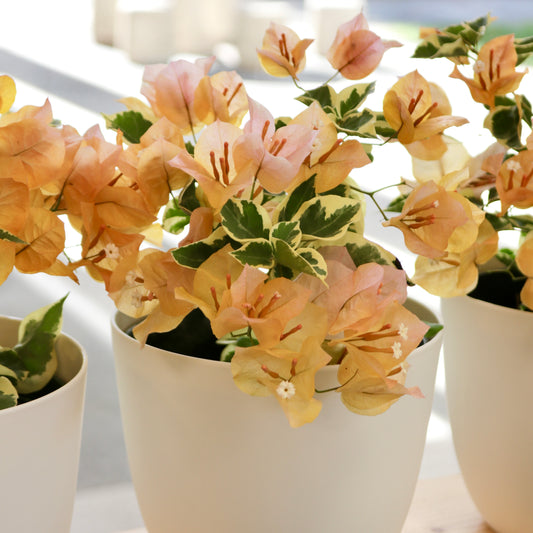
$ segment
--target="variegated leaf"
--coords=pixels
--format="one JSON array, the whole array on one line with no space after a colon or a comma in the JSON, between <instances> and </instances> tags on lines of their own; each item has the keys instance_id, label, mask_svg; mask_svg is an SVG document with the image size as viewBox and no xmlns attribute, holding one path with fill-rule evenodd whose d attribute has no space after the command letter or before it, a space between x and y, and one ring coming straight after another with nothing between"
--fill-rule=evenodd
<instances>
[{"instance_id":1,"label":"variegated leaf","mask_svg":"<svg viewBox=\"0 0 533 533\"><path fill-rule=\"evenodd\" d=\"M299 221L292 221L290 222L281 222L277 224L272 228L271 233L271 238L285 241L289 246L293 248L297 248L301 241L302 237L302 233L300 229Z\"/></svg>"},{"instance_id":2,"label":"variegated leaf","mask_svg":"<svg viewBox=\"0 0 533 533\"><path fill-rule=\"evenodd\" d=\"M294 218L299 220L302 233L305 238L309 238L323 240L332 240L340 238L351 224L355 222L361 206L358 200L348 198L344 198L334 195L327 195L318 197L304 203L296 214Z\"/></svg>"},{"instance_id":3,"label":"variegated leaf","mask_svg":"<svg viewBox=\"0 0 533 533\"><path fill-rule=\"evenodd\" d=\"M170 233L175 234L180 234L190 221L190 216L178 206L176 200L170 200L166 207L162 219L163 228Z\"/></svg>"},{"instance_id":4,"label":"variegated leaf","mask_svg":"<svg viewBox=\"0 0 533 533\"><path fill-rule=\"evenodd\" d=\"M0 376L0 410L11 407L17 405L18 395L17 390L8 378Z\"/></svg>"},{"instance_id":5,"label":"variegated leaf","mask_svg":"<svg viewBox=\"0 0 533 533\"><path fill-rule=\"evenodd\" d=\"M230 254L237 259L243 265L247 264L254 267L270 269L274 264L274 258L272 246L268 240L254 240L246 243L237 250Z\"/></svg>"},{"instance_id":6,"label":"variegated leaf","mask_svg":"<svg viewBox=\"0 0 533 533\"><path fill-rule=\"evenodd\" d=\"M214 253L222 248L231 241L223 228L219 227L207 238L176 249L171 252L174 259L177 263L183 266L196 269L208 258Z\"/></svg>"},{"instance_id":7,"label":"variegated leaf","mask_svg":"<svg viewBox=\"0 0 533 533\"><path fill-rule=\"evenodd\" d=\"M303 248L296 250L292 249L285 241L274 239L273 241L274 253L277 263L289 269L296 274L301 272L312 275L324 280L327 274L327 266L324 259L315 249L307 248Z\"/></svg>"},{"instance_id":8,"label":"variegated leaf","mask_svg":"<svg viewBox=\"0 0 533 533\"><path fill-rule=\"evenodd\" d=\"M229 236L236 241L243 242L259 239L268 239L271 224L269 215L265 209L251 201L232 198L226 202L221 210L222 224Z\"/></svg>"},{"instance_id":9,"label":"variegated leaf","mask_svg":"<svg viewBox=\"0 0 533 533\"><path fill-rule=\"evenodd\" d=\"M298 211L305 202L312 199L316 196L315 185L315 178L314 175L307 180L300 184L287 198L281 207L278 217L278 221L288 221L292 220Z\"/></svg>"},{"instance_id":10,"label":"variegated leaf","mask_svg":"<svg viewBox=\"0 0 533 533\"><path fill-rule=\"evenodd\" d=\"M62 312L66 296L60 300L48 306L43 307L27 315L21 322L19 326L19 342L14 348L29 373L17 383L17 389L19 393L26 394L40 390L50 381L57 368L57 359L54 349L55 339L61 330L62 322Z\"/></svg>"}]
</instances>

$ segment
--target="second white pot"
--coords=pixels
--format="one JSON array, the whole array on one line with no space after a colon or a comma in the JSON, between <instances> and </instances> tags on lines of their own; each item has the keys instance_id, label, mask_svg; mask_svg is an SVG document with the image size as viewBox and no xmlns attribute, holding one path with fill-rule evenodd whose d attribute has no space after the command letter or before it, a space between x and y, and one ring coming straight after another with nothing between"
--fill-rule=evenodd
<instances>
[{"instance_id":1,"label":"second white pot","mask_svg":"<svg viewBox=\"0 0 533 533\"><path fill-rule=\"evenodd\" d=\"M489 525L499 533L531 533L533 529L533 406L532 391L533 369L533 313L502 307L468 297L442 299L441 305L445 328L444 353L447 397L454 444L459 464L467 487L474 502Z\"/></svg>"}]
</instances>

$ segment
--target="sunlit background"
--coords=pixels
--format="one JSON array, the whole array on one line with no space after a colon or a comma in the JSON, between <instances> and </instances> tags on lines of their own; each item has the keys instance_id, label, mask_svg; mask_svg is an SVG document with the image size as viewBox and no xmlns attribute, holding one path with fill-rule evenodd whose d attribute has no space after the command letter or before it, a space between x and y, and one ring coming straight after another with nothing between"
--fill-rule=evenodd
<instances>
[{"instance_id":1,"label":"sunlit background","mask_svg":"<svg viewBox=\"0 0 533 533\"><path fill-rule=\"evenodd\" d=\"M332 73L324 56L338 26L363 10L373 30L382 37L402 41L405 47L388 51L382 65L372 78L379 82L374 100L378 108L384 91L400 76L420 66L410 58L420 26L441 26L491 13L498 18L491 33L513 32L520 36L533 35L533 4L528 0L501 1L479 0L289 0L18 0L2 6L2 29L0 33L0 73L8 73L16 80L18 91L16 106L28 104L40 105L49 97L56 118L73 125L82 133L96 123L104 129L103 113L114 113L124 109L117 101L122 96L138 96L144 64L216 54L218 69L237 69L244 78L249 94L269 107L274 115L288 114L299 109L292 98L297 94L287 80L270 80L259 69L255 51L270 20L289 25L302 37L314 37L315 41L308 54L308 68L301 81L311 87L326 80ZM65 309L64 330L84 344L89 358L89 373L78 492L72 533L114 533L142 526L130 481L122 435L109 332L109 319L114 308L101 287L82 274L80 287L69 281L14 273L0 289L0 313L21 316L70 292ZM458 473L447 420L443 378L441 367L421 477L435 477ZM450 92L464 90L455 83L448 88L450 67L437 62L428 69L428 78L438 77ZM395 172L399 178L410 169L404 157L398 153L380 172ZM378 220L375 227L368 228L371 235L394 246L395 240L382 234ZM437 299L426 298L430 305L437 310ZM483 140L474 135L472 143ZM454 114L461 115L461 109L454 109Z\"/></svg>"}]
</instances>

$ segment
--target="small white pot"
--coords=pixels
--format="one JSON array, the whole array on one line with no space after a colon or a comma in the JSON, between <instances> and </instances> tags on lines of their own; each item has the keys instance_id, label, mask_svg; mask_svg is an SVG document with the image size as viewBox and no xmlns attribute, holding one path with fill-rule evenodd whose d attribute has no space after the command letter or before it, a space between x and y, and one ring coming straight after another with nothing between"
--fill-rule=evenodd
<instances>
[{"instance_id":1,"label":"small white pot","mask_svg":"<svg viewBox=\"0 0 533 533\"><path fill-rule=\"evenodd\" d=\"M441 335L411 354L408 384L418 384L425 395L424 399L402 398L385 413L375 417L358 416L348 411L335 393L323 395L323 410L314 422L298 429L291 428L274 398L251 397L239 391L233 382L229 364L179 355L148 346L141 350L136 341L123 332L132 322L119 313L112 324L112 332L120 405L130 468L140 509L149 533L270 533L274 531L320 533L330 531L372 533L399 533L406 517L418 475L431 408ZM317 375L317 388L333 386L337 370L334 366L321 369Z\"/></svg>"},{"instance_id":2,"label":"small white pot","mask_svg":"<svg viewBox=\"0 0 533 533\"><path fill-rule=\"evenodd\" d=\"M80 448L82 419L87 369L87 361L83 349L71 338L63 334L57 338L58 369L55 375L64 386L38 399L0 411L0 531L7 533L68 533L70 529L77 482ZM0 317L0 346L11 346L16 343L19 319Z\"/></svg>"},{"instance_id":3,"label":"small white pot","mask_svg":"<svg viewBox=\"0 0 533 533\"><path fill-rule=\"evenodd\" d=\"M455 450L466 485L474 502L489 525L499 533L531 533L533 529L533 402L532 395L533 365L533 313L502 307L468 297L441 300L444 327L444 350L447 397Z\"/></svg>"}]
</instances>

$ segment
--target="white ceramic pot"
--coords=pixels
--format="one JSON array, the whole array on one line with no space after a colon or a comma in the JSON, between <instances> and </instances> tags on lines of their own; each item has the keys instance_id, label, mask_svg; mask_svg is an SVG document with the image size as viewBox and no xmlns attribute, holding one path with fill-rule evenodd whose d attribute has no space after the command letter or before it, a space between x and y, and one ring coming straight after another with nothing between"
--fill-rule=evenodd
<instances>
[{"instance_id":1,"label":"white ceramic pot","mask_svg":"<svg viewBox=\"0 0 533 533\"><path fill-rule=\"evenodd\" d=\"M442 334L412 354L408 383L420 385L426 399L402 398L385 413L376 417L358 416L348 411L335 393L323 395L323 410L314 422L297 429L291 429L275 399L251 397L239 391L233 383L229 364L178 355L148 346L141 350L136 341L123 332L132 322L118 313L112 327L112 333L120 403L129 463L140 509L149 533L271 533L275 531L317 533L332 531L366 533L399 533L406 517L418 475L431 408ZM326 367L317 374L317 387L327 387L336 382L336 367Z\"/></svg>"},{"instance_id":2,"label":"white ceramic pot","mask_svg":"<svg viewBox=\"0 0 533 533\"><path fill-rule=\"evenodd\" d=\"M500 533L531 533L533 529L533 402L532 395L533 365L533 313L510 309L467 297L441 300L444 326L444 354L448 405L455 450L466 485L474 502L485 519L494 530Z\"/></svg>"},{"instance_id":3,"label":"white ceramic pot","mask_svg":"<svg viewBox=\"0 0 533 533\"><path fill-rule=\"evenodd\" d=\"M0 531L7 533L68 533L70 529L77 482L80 448L82 419L87 369L87 361L83 349L71 338L63 334L57 340L58 369L55 375L57 379L65 384L58 389L38 399L0 411ZM19 319L0 317L0 345L7 346L16 344Z\"/></svg>"}]
</instances>

